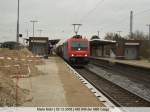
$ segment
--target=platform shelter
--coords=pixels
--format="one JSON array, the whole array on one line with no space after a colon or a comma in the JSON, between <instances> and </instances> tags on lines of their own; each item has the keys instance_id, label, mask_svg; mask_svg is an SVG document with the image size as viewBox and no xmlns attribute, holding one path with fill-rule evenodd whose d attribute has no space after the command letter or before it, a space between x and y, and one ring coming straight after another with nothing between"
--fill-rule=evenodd
<instances>
[{"instance_id":1,"label":"platform shelter","mask_svg":"<svg viewBox=\"0 0 150 112\"><path fill-rule=\"evenodd\" d=\"M110 57L115 58L115 53L116 41L109 40L97 39L93 39L91 40L90 41L90 48L91 56L98 57Z\"/></svg>"}]
</instances>

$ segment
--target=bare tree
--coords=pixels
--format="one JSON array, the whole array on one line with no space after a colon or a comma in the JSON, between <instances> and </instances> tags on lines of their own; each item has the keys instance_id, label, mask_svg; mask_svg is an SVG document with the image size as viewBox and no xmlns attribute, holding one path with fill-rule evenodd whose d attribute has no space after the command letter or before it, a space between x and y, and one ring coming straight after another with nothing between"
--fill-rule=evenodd
<instances>
[{"instance_id":1,"label":"bare tree","mask_svg":"<svg viewBox=\"0 0 150 112\"><path fill-rule=\"evenodd\" d=\"M115 33L107 33L105 37L105 39L110 40L121 41L126 40L126 39Z\"/></svg>"},{"instance_id":2,"label":"bare tree","mask_svg":"<svg viewBox=\"0 0 150 112\"><path fill-rule=\"evenodd\" d=\"M133 33L133 38L132 39L135 40L148 40L148 36L146 35L141 31L138 30ZM129 39L131 39L130 37L129 35Z\"/></svg>"},{"instance_id":3,"label":"bare tree","mask_svg":"<svg viewBox=\"0 0 150 112\"><path fill-rule=\"evenodd\" d=\"M112 33L106 33L105 39L108 40L113 40L114 34Z\"/></svg>"}]
</instances>

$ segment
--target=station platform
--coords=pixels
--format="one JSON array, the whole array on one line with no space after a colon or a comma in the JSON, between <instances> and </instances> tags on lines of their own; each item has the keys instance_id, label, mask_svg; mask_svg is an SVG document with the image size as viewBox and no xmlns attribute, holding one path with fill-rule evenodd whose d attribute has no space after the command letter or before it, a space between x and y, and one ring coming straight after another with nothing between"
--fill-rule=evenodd
<instances>
[{"instance_id":1,"label":"station platform","mask_svg":"<svg viewBox=\"0 0 150 112\"><path fill-rule=\"evenodd\" d=\"M120 60L112 58L108 58L98 57L91 57L91 59L94 58L92 59L97 59L107 61L114 63L123 64L132 66L141 68L150 69L150 62L147 60Z\"/></svg>"},{"instance_id":2,"label":"station platform","mask_svg":"<svg viewBox=\"0 0 150 112\"><path fill-rule=\"evenodd\" d=\"M38 65L37 67L43 74L35 77L31 77L30 79L30 83L32 83L31 94L33 98L32 99L32 100L27 102L22 105L25 107L101 107L106 106L101 102L100 102L98 98L76 77L71 73L62 59L58 57L51 57L48 59L43 61L46 63L43 65ZM22 81L20 81L20 87L28 89L30 88L29 81L29 79L22 79Z\"/></svg>"}]
</instances>

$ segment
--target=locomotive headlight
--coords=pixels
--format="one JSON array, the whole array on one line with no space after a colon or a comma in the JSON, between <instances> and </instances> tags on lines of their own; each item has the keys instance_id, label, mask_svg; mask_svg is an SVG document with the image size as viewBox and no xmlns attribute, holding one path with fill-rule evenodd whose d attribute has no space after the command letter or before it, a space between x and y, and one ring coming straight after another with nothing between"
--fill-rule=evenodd
<instances>
[{"instance_id":1,"label":"locomotive headlight","mask_svg":"<svg viewBox=\"0 0 150 112\"><path fill-rule=\"evenodd\" d=\"M70 55L73 57L74 55L75 54Z\"/></svg>"},{"instance_id":2,"label":"locomotive headlight","mask_svg":"<svg viewBox=\"0 0 150 112\"><path fill-rule=\"evenodd\" d=\"M89 55L85 54L86 57Z\"/></svg>"}]
</instances>

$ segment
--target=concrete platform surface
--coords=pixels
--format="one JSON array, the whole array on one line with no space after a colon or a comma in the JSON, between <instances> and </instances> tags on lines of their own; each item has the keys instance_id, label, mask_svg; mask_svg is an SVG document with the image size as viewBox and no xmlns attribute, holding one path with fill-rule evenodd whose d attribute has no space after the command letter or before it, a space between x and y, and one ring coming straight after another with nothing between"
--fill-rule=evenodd
<instances>
[{"instance_id":1,"label":"concrete platform surface","mask_svg":"<svg viewBox=\"0 0 150 112\"><path fill-rule=\"evenodd\" d=\"M110 58L94 57L90 57L93 58L100 59L112 62L115 62L129 65L137 67L141 67L145 68L150 69L150 62L147 60L121 60Z\"/></svg>"},{"instance_id":2,"label":"concrete platform surface","mask_svg":"<svg viewBox=\"0 0 150 112\"><path fill-rule=\"evenodd\" d=\"M81 83L79 79L78 79L70 72L69 71L63 60L58 57L51 57L47 60L45 60L46 65L39 65L37 66L40 71L44 73L44 75L37 76L30 79L22 79L22 81L20 81L20 85L22 88L31 89L31 94L33 98L33 100L26 103L22 106L34 107L34 106L38 107L42 106L47 107L63 107L67 106L68 107L72 106L75 107L79 106L85 107L89 106L91 107L104 106L94 95L85 85ZM32 83L32 87L30 87L29 82Z\"/></svg>"}]
</instances>

